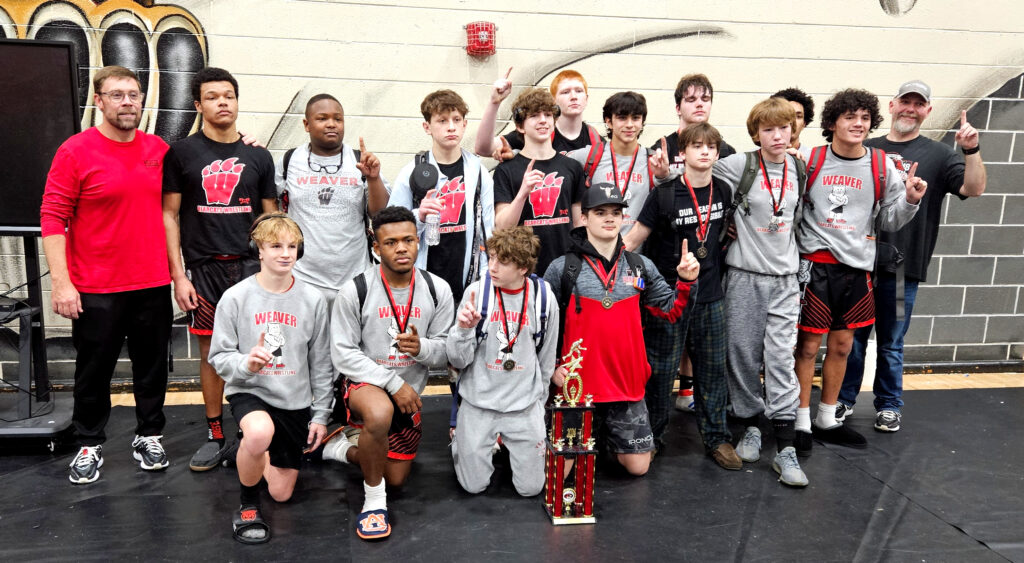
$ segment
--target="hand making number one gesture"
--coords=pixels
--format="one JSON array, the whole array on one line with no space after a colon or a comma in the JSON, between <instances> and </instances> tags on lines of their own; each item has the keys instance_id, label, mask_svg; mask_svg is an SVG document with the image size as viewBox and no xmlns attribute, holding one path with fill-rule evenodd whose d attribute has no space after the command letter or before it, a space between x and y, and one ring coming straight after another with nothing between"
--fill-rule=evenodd
<instances>
[{"instance_id":1,"label":"hand making number one gesture","mask_svg":"<svg viewBox=\"0 0 1024 563\"><path fill-rule=\"evenodd\" d=\"M666 140L663 136L661 140L661 146L654 154L649 157L648 162L649 167L656 178L662 179L668 176L670 168Z\"/></svg>"},{"instance_id":2,"label":"hand making number one gesture","mask_svg":"<svg viewBox=\"0 0 1024 563\"><path fill-rule=\"evenodd\" d=\"M379 159L372 153L367 151L363 138L359 137L359 146L361 154L359 162L356 165L357 169L368 179L375 179L379 177L381 165Z\"/></svg>"},{"instance_id":3,"label":"hand making number one gesture","mask_svg":"<svg viewBox=\"0 0 1024 563\"><path fill-rule=\"evenodd\" d=\"M687 240L684 238L682 242L681 255L681 259L676 269L678 276L682 279L688 281L693 281L697 279L700 269L700 265L693 253L689 252Z\"/></svg>"},{"instance_id":4,"label":"hand making number one gesture","mask_svg":"<svg viewBox=\"0 0 1024 563\"><path fill-rule=\"evenodd\" d=\"M468 329L476 327L482 319L480 312L475 307L475 291L472 291L459 312L457 319L459 327L464 329Z\"/></svg>"},{"instance_id":5,"label":"hand making number one gesture","mask_svg":"<svg viewBox=\"0 0 1024 563\"><path fill-rule=\"evenodd\" d=\"M265 332L261 332L259 338L257 345L252 348L247 358L246 366L249 372L254 373L259 372L268 363L273 359L273 355L265 348Z\"/></svg>"},{"instance_id":6,"label":"hand making number one gesture","mask_svg":"<svg viewBox=\"0 0 1024 563\"><path fill-rule=\"evenodd\" d=\"M927 182L915 175L918 165L917 161L912 165L908 173L908 177L906 181L906 198L909 203L916 204L921 200L927 188Z\"/></svg>"},{"instance_id":7,"label":"hand making number one gesture","mask_svg":"<svg viewBox=\"0 0 1024 563\"><path fill-rule=\"evenodd\" d=\"M533 169L535 159L531 159L524 174L520 189L520 194L528 194L538 187L543 182L544 174L542 171Z\"/></svg>"},{"instance_id":8,"label":"hand making number one gesture","mask_svg":"<svg viewBox=\"0 0 1024 563\"><path fill-rule=\"evenodd\" d=\"M979 133L967 120L967 110L962 110L960 123L960 127L955 136L956 143L964 150L970 150L979 146Z\"/></svg>"}]
</instances>

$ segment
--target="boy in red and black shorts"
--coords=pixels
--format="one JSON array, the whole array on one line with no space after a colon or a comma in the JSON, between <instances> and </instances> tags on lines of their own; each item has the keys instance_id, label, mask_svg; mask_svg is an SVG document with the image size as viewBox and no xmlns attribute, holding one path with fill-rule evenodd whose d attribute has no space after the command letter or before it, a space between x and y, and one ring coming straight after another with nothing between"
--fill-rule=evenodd
<instances>
[{"instance_id":1,"label":"boy in red and black shorts","mask_svg":"<svg viewBox=\"0 0 1024 563\"><path fill-rule=\"evenodd\" d=\"M417 451L421 434L421 393L427 382L428 368L447 367L446 338L455 315L451 288L442 278L414 267L419 245L415 216L405 207L385 207L372 218L375 238L374 246L382 263L355 277L341 288L332 308L331 353L335 369L348 378L345 400L351 423L363 427L357 444L350 443L342 432L336 432L323 449L323 458L360 465L364 479L365 502L355 525L361 539L383 539L391 534L385 486L400 487L407 478Z\"/></svg>"},{"instance_id":2,"label":"boy in red and black shorts","mask_svg":"<svg viewBox=\"0 0 1024 563\"><path fill-rule=\"evenodd\" d=\"M197 337L200 350L200 375L208 428L207 440L190 460L190 469L204 472L217 466L226 450L222 422L222 402L224 384L208 361L215 310L222 295L227 289L258 270L258 262L249 255L249 228L260 213L277 210L274 161L267 149L244 144L236 128L238 83L227 70L212 67L200 70L192 79L192 93L195 105L204 122L200 131L171 145L164 159L163 178L163 211L171 278L178 307L189 314L189 331Z\"/></svg>"},{"instance_id":3,"label":"boy in red and black shorts","mask_svg":"<svg viewBox=\"0 0 1024 563\"><path fill-rule=\"evenodd\" d=\"M826 354L822 369L822 391L813 433L821 440L856 448L866 447L865 437L836 420L836 406L853 340L854 329L874 324L874 304L870 277L875 261L876 247L874 240L877 230L897 231L914 217L927 184L915 175L916 167L911 169L905 185L892 161L881 150L867 148L863 144L869 133L882 122L877 97L865 90L847 89L836 94L826 102L822 111L822 133L831 144L813 149L809 160L804 212L796 235L802 260L798 278L803 286L795 366L801 389L795 425L797 453L806 457L811 451L810 396L816 358L823 334L828 334Z\"/></svg>"}]
</instances>

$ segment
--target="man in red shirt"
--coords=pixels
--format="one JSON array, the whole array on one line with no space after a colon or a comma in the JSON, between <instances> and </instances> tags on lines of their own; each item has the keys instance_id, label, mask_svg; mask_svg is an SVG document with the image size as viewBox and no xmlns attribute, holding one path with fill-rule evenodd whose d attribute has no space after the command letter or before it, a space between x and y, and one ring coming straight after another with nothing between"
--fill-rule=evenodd
<instances>
[{"instance_id":1,"label":"man in red shirt","mask_svg":"<svg viewBox=\"0 0 1024 563\"><path fill-rule=\"evenodd\" d=\"M52 305L55 313L72 320L72 338L76 353L73 420L75 436L80 449L71 464L70 481L79 485L97 480L103 462L101 451L105 439L104 428L110 413L110 381L122 346L126 339L132 366L137 423L132 454L145 471L163 470L169 464L160 441L166 418L162 412L167 384L167 351L172 317L169 273L161 207L162 161L168 145L158 137L138 130L145 95L134 72L122 67L108 65L94 75L94 104L104 114L101 124L68 138L56 153L46 183L41 210L41 233L52 282Z\"/></svg>"}]
</instances>

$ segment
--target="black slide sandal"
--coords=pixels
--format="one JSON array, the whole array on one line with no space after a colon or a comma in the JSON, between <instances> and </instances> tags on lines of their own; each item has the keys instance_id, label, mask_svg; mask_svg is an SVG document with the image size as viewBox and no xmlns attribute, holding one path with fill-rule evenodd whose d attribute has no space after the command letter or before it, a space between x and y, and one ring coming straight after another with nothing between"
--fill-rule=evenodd
<instances>
[{"instance_id":1,"label":"black slide sandal","mask_svg":"<svg viewBox=\"0 0 1024 563\"><path fill-rule=\"evenodd\" d=\"M269 525L263 520L261 510L256 506L249 505L242 506L233 514L233 531L234 539L244 544L258 544L265 543L270 540L270 532ZM265 535L261 538L255 538L247 537L243 535L246 531L254 528L264 529Z\"/></svg>"}]
</instances>

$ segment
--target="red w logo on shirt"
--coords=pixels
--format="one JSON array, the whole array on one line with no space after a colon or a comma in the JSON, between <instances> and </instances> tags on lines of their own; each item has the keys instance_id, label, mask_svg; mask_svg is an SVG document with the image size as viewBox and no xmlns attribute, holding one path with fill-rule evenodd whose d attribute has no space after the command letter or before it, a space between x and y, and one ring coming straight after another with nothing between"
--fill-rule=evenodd
<instances>
[{"instance_id":1,"label":"red w logo on shirt","mask_svg":"<svg viewBox=\"0 0 1024 563\"><path fill-rule=\"evenodd\" d=\"M239 182L240 176L246 165L242 164L236 164L238 158L235 157L223 160L216 160L202 170L202 185L206 195L208 205L229 205L234 189Z\"/></svg>"},{"instance_id":2,"label":"red w logo on shirt","mask_svg":"<svg viewBox=\"0 0 1024 563\"><path fill-rule=\"evenodd\" d=\"M530 203L533 209L533 215L536 217L552 217L555 211L564 178L557 177L557 173L553 172L545 176L540 186L533 190L529 195Z\"/></svg>"},{"instance_id":3,"label":"red w logo on shirt","mask_svg":"<svg viewBox=\"0 0 1024 563\"><path fill-rule=\"evenodd\" d=\"M440 213L440 224L445 225L458 225L466 198L465 187L462 176L458 176L447 181L439 190L437 197L441 198L443 204L443 208Z\"/></svg>"}]
</instances>

